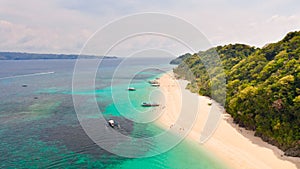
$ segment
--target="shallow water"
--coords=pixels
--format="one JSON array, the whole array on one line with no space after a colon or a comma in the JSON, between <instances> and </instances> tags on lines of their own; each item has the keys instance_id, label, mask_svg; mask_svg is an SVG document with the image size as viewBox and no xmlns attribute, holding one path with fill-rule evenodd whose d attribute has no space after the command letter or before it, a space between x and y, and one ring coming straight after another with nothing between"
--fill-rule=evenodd
<instances>
[{"instance_id":1,"label":"shallow water","mask_svg":"<svg viewBox=\"0 0 300 169\"><path fill-rule=\"evenodd\" d=\"M191 143L184 141L168 152L152 157L135 159L120 157L110 153L96 145L86 134L79 124L73 104L72 95L82 95L92 99L95 95L98 106L105 118L112 118L120 123L122 128L117 131L134 138L151 137L164 131L152 123L137 123L127 119L123 115L133 118L138 112L152 112L152 108L143 108L139 105L144 101L155 102L159 93L156 88L150 87L147 81L155 78L165 71L171 70L172 66L168 65L169 59L136 59L126 63L119 59L103 60L98 70L96 81L96 89L91 91L88 87L80 91L72 92L72 76L75 60L43 60L21 61L0 61L0 141L0 168L147 168L151 169L160 168L176 168L180 169L187 168L224 168L219 163ZM43 72L55 72L50 74L37 75L20 77L11 77L29 74L41 73ZM127 86L135 87L137 91L128 93ZM98 118L91 114L87 113L85 118L89 119ZM120 63L124 63L116 72L115 69ZM90 100L86 99L88 113ZM133 72L137 73L133 77L129 76ZM157 67L154 69L144 69L148 67ZM24 83L28 87L21 87ZM114 82L110 81L114 76Z\"/></svg>"}]
</instances>

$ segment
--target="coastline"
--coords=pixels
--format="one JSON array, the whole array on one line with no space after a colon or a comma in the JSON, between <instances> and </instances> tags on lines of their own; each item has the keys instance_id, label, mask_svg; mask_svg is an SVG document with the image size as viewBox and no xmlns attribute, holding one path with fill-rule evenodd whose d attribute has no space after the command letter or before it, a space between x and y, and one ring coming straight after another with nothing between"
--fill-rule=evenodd
<instances>
[{"instance_id":1,"label":"coastline","mask_svg":"<svg viewBox=\"0 0 300 169\"><path fill-rule=\"evenodd\" d=\"M254 136L254 132L246 130L234 124L230 115L226 113L222 113L218 126L210 139L202 144L197 145L224 163L230 168L261 169L259 168L282 169L286 168L289 169L300 167L300 158L284 156L282 151L276 147L269 144ZM210 98L191 93L187 90L185 90L186 81L180 80L175 80L173 73L166 73L159 78L160 85L160 89L164 96L163 100L165 107L161 116L157 119L157 124L166 129L172 128L172 130L179 133L183 132L184 128L186 124L183 119L179 118L180 114L194 111L191 103L187 106L182 105L182 100L187 100L187 102L193 102L197 100L197 109L198 113L194 125L189 132L186 138L195 142L199 143L200 133L201 133L211 108L208 103L218 104L209 99ZM175 123L180 124L180 126L174 126ZM180 123L176 122L178 118Z\"/></svg>"}]
</instances>

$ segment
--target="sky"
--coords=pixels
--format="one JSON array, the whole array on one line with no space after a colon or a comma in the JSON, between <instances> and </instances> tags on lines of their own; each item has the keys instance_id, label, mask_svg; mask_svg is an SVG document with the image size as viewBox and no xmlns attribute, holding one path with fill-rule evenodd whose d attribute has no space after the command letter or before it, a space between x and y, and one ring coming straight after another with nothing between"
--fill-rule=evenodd
<instances>
[{"instance_id":1,"label":"sky","mask_svg":"<svg viewBox=\"0 0 300 169\"><path fill-rule=\"evenodd\" d=\"M275 42L283 38L285 34L291 31L300 30L300 0L254 0L250 1L242 0L173 0L167 0L163 1L157 0L140 1L134 0L120 0L116 1L108 0L30 0L23 1L11 0L0 0L0 51L34 52L39 53L72 53L76 54L80 52L88 40L95 32L109 23L122 17L134 14L146 12L151 12L167 14L178 17L193 25L204 34L212 46L223 45L231 43L244 43L252 46L261 47L268 43ZM110 55L122 55L122 51L129 50L133 51L137 49L132 49L138 46L138 49L148 48L157 48L172 51L172 55L179 55L184 53L188 50L178 46L168 38L158 37L148 35L141 38L132 39L121 45Z\"/></svg>"}]
</instances>

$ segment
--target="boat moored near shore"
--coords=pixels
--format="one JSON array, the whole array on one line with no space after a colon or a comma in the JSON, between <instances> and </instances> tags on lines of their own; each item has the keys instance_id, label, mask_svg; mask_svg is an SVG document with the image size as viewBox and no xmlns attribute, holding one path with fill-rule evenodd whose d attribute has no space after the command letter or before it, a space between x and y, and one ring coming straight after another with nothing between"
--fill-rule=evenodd
<instances>
[{"instance_id":1,"label":"boat moored near shore","mask_svg":"<svg viewBox=\"0 0 300 169\"><path fill-rule=\"evenodd\" d=\"M149 80L148 83L153 84L158 84L160 83L156 80Z\"/></svg>"},{"instance_id":2,"label":"boat moored near shore","mask_svg":"<svg viewBox=\"0 0 300 169\"><path fill-rule=\"evenodd\" d=\"M140 105L143 107L155 107L159 106L159 104L153 103L148 103L144 102Z\"/></svg>"},{"instance_id":3,"label":"boat moored near shore","mask_svg":"<svg viewBox=\"0 0 300 169\"><path fill-rule=\"evenodd\" d=\"M152 87L159 87L161 85L158 83L156 84L151 84Z\"/></svg>"}]
</instances>

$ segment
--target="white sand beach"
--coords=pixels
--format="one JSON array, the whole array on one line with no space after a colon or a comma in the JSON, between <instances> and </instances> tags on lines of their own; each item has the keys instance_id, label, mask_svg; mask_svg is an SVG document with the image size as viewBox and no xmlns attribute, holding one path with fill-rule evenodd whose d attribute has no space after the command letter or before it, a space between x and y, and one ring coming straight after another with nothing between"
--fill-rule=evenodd
<instances>
[{"instance_id":1,"label":"white sand beach","mask_svg":"<svg viewBox=\"0 0 300 169\"><path fill-rule=\"evenodd\" d=\"M204 143L199 145L206 151L224 163L230 168L241 169L296 169L300 162L299 158L283 157L283 152L277 148L264 142L259 138L254 136L253 132L245 130L233 124L230 115L222 113L220 120L216 129L212 136ZM207 103L212 102L212 104L217 104L207 97L195 95L189 91L184 89L187 82L182 80L175 80L172 73L166 73L159 79L160 85L160 89L164 96L164 108L162 114L157 121L158 124L168 129L172 128L173 131L183 132L190 122L186 123L184 119L177 119L181 117L180 113L184 113L188 114L198 110L198 116L196 117L194 125L186 138L199 142L200 135L209 113L212 106ZM196 100L198 107L193 107L192 105ZM183 101L188 102L186 105L181 104Z\"/></svg>"}]
</instances>

